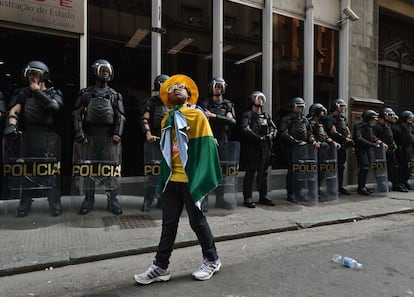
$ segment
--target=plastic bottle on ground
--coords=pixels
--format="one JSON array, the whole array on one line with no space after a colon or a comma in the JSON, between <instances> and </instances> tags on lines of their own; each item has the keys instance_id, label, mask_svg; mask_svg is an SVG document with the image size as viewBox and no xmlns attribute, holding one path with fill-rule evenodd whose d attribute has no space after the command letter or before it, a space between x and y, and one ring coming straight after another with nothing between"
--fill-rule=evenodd
<instances>
[{"instance_id":1,"label":"plastic bottle on ground","mask_svg":"<svg viewBox=\"0 0 414 297\"><path fill-rule=\"evenodd\" d=\"M350 257L343 256L338 254L336 254L332 257L332 261L336 263L342 264L344 266L354 269L359 270L363 268L363 264L360 263L354 259Z\"/></svg>"}]
</instances>

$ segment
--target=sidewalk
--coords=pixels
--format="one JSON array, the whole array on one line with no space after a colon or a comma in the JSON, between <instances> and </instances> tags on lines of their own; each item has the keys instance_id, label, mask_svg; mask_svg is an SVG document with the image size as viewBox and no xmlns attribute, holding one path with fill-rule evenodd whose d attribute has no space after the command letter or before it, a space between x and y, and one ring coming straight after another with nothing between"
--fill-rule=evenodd
<instances>
[{"instance_id":1,"label":"sidewalk","mask_svg":"<svg viewBox=\"0 0 414 297\"><path fill-rule=\"evenodd\" d=\"M86 216L79 216L77 213L82 197L68 196L62 197L64 212L61 217L54 218L49 215L47 202L40 199L34 201L30 214L24 218L14 218L17 201L0 201L0 276L91 261L156 251L161 229L161 211L156 208L146 214L140 211L143 200L143 196L119 196L124 211L123 215L116 217L105 211L106 199L103 195L97 197L94 210ZM352 222L395 213L414 212L414 190L408 193L390 192L387 197L376 196L375 193L369 196L357 196L355 187L350 186L351 195L341 197L338 201L321 203L317 206L309 207L287 202L284 190L271 191L270 196L276 203L275 207L257 205L255 209L250 209L243 206L241 193L238 194L238 207L231 211L214 208L214 194L209 198L210 208L207 214L209 223L217 241L227 240L269 233L290 231L324 225ZM184 210L176 241L178 247L193 245L197 244L197 240L190 227Z\"/></svg>"}]
</instances>

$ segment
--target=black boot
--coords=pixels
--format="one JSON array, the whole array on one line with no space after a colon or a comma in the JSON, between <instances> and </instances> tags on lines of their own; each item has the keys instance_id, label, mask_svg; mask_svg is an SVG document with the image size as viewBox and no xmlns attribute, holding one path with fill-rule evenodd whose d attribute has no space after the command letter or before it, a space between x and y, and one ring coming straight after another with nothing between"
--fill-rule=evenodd
<instances>
[{"instance_id":1,"label":"black boot","mask_svg":"<svg viewBox=\"0 0 414 297\"><path fill-rule=\"evenodd\" d=\"M153 199L153 198L148 197L144 197L144 201L141 208L141 211L146 212L150 212L152 207Z\"/></svg>"},{"instance_id":2,"label":"black boot","mask_svg":"<svg viewBox=\"0 0 414 297\"><path fill-rule=\"evenodd\" d=\"M51 199L49 199L49 204L51 216L56 217L61 215L62 213L62 207L61 203L60 198L59 199L55 199L55 201L51 201Z\"/></svg>"},{"instance_id":3,"label":"black boot","mask_svg":"<svg viewBox=\"0 0 414 297\"><path fill-rule=\"evenodd\" d=\"M18 208L16 212L16 217L23 217L27 216L31 209L31 205L33 201L31 198L32 197L22 197L19 204Z\"/></svg>"},{"instance_id":4,"label":"black boot","mask_svg":"<svg viewBox=\"0 0 414 297\"><path fill-rule=\"evenodd\" d=\"M91 196L87 195L83 201L80 208L79 213L79 215L85 215L89 213L89 212L93 210L94 200L94 196Z\"/></svg>"},{"instance_id":5,"label":"black boot","mask_svg":"<svg viewBox=\"0 0 414 297\"><path fill-rule=\"evenodd\" d=\"M274 206L275 206L275 204L267 195L267 181L268 180L264 179L261 184L259 191L259 199L258 203L263 205Z\"/></svg>"},{"instance_id":6,"label":"black boot","mask_svg":"<svg viewBox=\"0 0 414 297\"><path fill-rule=\"evenodd\" d=\"M120 215L122 214L122 210L120 205L119 202L116 197L116 193L112 192L107 194L108 197L107 202L107 210L113 214L116 215Z\"/></svg>"},{"instance_id":7,"label":"black boot","mask_svg":"<svg viewBox=\"0 0 414 297\"><path fill-rule=\"evenodd\" d=\"M215 203L215 207L218 208L230 210L234 209L237 203L236 202L232 203L231 203L224 198L224 187L223 185L219 185L216 189L215 191L216 197Z\"/></svg>"},{"instance_id":8,"label":"black boot","mask_svg":"<svg viewBox=\"0 0 414 297\"><path fill-rule=\"evenodd\" d=\"M244 205L249 208L255 208L255 204L252 198L253 197L245 197L244 200Z\"/></svg>"},{"instance_id":9,"label":"black boot","mask_svg":"<svg viewBox=\"0 0 414 297\"><path fill-rule=\"evenodd\" d=\"M258 203L259 204L261 204L271 206L275 206L275 204L270 198L269 199L267 195L260 195L260 197Z\"/></svg>"},{"instance_id":10,"label":"black boot","mask_svg":"<svg viewBox=\"0 0 414 297\"><path fill-rule=\"evenodd\" d=\"M156 195L156 186L152 184L149 185L145 187L144 200L143 204L141 208L141 211L146 212L150 212L151 210L155 195Z\"/></svg>"}]
</instances>

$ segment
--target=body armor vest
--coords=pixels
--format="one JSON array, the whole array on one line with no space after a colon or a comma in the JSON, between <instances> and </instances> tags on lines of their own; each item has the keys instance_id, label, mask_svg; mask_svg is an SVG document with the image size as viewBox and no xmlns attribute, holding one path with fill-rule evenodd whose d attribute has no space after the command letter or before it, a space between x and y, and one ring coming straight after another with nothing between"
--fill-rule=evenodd
<instances>
[{"instance_id":1,"label":"body armor vest","mask_svg":"<svg viewBox=\"0 0 414 297\"><path fill-rule=\"evenodd\" d=\"M348 126L347 121L344 117L340 115L338 119L338 121L336 127L338 132L343 135L346 136L348 135L347 126Z\"/></svg>"},{"instance_id":2,"label":"body armor vest","mask_svg":"<svg viewBox=\"0 0 414 297\"><path fill-rule=\"evenodd\" d=\"M311 127L312 127L312 131L317 141L322 142L326 142L326 139L328 139L328 136L323 126L320 122L314 121L310 121Z\"/></svg>"},{"instance_id":3,"label":"body armor vest","mask_svg":"<svg viewBox=\"0 0 414 297\"><path fill-rule=\"evenodd\" d=\"M303 141L307 141L307 136L306 119L302 117L292 117L292 122L291 126L289 130L289 134L294 138L297 140Z\"/></svg>"},{"instance_id":4,"label":"body armor vest","mask_svg":"<svg viewBox=\"0 0 414 297\"><path fill-rule=\"evenodd\" d=\"M268 119L265 113L258 113L252 112L252 116L250 126L251 130L256 133L260 135L260 136L264 136L268 134L268 130L269 126L268 123Z\"/></svg>"},{"instance_id":5,"label":"body armor vest","mask_svg":"<svg viewBox=\"0 0 414 297\"><path fill-rule=\"evenodd\" d=\"M115 94L109 90L103 93L98 93L94 88L89 95L88 101L88 105L86 111L85 122L89 124L96 125L109 125L113 124L114 120L114 112L113 108L112 103L116 101L117 99Z\"/></svg>"},{"instance_id":6,"label":"body armor vest","mask_svg":"<svg viewBox=\"0 0 414 297\"><path fill-rule=\"evenodd\" d=\"M30 92L26 98L26 102L24 106L23 119L25 125L53 125L53 117L51 113L44 109L38 100L34 98L32 93ZM53 98L55 90L53 89L48 89L44 91L48 96Z\"/></svg>"},{"instance_id":7,"label":"body armor vest","mask_svg":"<svg viewBox=\"0 0 414 297\"><path fill-rule=\"evenodd\" d=\"M152 113L151 122L151 127L154 131L157 136L160 136L161 128L161 122L163 118L168 111L167 107L163 104L159 97L151 97L154 102ZM157 99L159 100L154 100Z\"/></svg>"},{"instance_id":8,"label":"body armor vest","mask_svg":"<svg viewBox=\"0 0 414 297\"><path fill-rule=\"evenodd\" d=\"M381 123L382 132L383 136L381 138L384 143L385 143L389 146L394 144L394 139L392 130L391 125L384 123L386 124Z\"/></svg>"},{"instance_id":9,"label":"body armor vest","mask_svg":"<svg viewBox=\"0 0 414 297\"><path fill-rule=\"evenodd\" d=\"M377 140L376 136L374 134L372 127L369 125L362 125L361 129L361 133L362 137L368 141L373 143L374 142Z\"/></svg>"}]
</instances>

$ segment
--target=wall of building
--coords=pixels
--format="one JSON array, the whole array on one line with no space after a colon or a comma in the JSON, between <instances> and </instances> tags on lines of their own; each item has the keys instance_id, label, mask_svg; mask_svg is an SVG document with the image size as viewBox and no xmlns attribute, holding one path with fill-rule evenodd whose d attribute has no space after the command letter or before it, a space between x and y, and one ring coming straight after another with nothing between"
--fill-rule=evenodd
<instances>
[{"instance_id":1,"label":"wall of building","mask_svg":"<svg viewBox=\"0 0 414 297\"><path fill-rule=\"evenodd\" d=\"M352 23L350 51L350 69L349 91L350 96L366 98L377 98L378 94L378 77L377 73L378 63L378 51L377 47L378 41L378 9L376 0L352 0L352 9L361 19Z\"/></svg>"}]
</instances>

